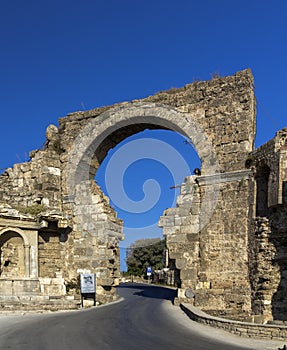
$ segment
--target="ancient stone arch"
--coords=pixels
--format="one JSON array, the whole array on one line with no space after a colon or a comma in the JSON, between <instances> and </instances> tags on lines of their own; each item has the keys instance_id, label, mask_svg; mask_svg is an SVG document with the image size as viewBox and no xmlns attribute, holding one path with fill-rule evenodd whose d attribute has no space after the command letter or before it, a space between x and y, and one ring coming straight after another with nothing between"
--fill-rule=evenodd
<instances>
[{"instance_id":1,"label":"ancient stone arch","mask_svg":"<svg viewBox=\"0 0 287 350\"><path fill-rule=\"evenodd\" d=\"M23 238L20 234L15 232L10 229L4 232L0 233L0 237L1 245L0 249L1 253L0 260L0 267L1 277L11 277L9 278L18 277L24 277L27 272L27 268L25 272L25 262L29 256L27 257L25 256L24 247L24 242Z\"/></svg>"},{"instance_id":2,"label":"ancient stone arch","mask_svg":"<svg viewBox=\"0 0 287 350\"><path fill-rule=\"evenodd\" d=\"M112 139L114 144L135 133L148 129L167 129L176 131L188 137L194 145L202 162L203 168L207 167L207 172L214 173L219 172L219 164L213 146L208 138L208 134L201 128L197 120L202 119L205 113L203 109L199 109L188 114L165 105L152 103L138 103L125 104L124 106L116 107L104 112L97 118L89 120L87 124L75 138L72 148L69 152L69 162L66 176L75 175L70 181L78 181L85 180L94 178L94 171L91 172L91 163L96 157L96 164L100 164L104 156L111 147L110 140ZM81 173L80 175L77 168L80 168ZM81 177L86 175L85 179Z\"/></svg>"},{"instance_id":3,"label":"ancient stone arch","mask_svg":"<svg viewBox=\"0 0 287 350\"><path fill-rule=\"evenodd\" d=\"M29 239L24 231L18 228L12 227L7 227L0 230L0 237L6 233L8 232L12 232L16 233L22 238L24 246L25 245L29 245Z\"/></svg>"},{"instance_id":4,"label":"ancient stone arch","mask_svg":"<svg viewBox=\"0 0 287 350\"><path fill-rule=\"evenodd\" d=\"M91 119L74 140L71 149L69 150L67 166L64 168L63 175L65 179L66 188L65 190L70 198L76 196L77 205L77 209L82 205L84 211L82 220L77 214L77 220L84 223L88 220L85 210L89 188L93 185L95 173L103 157L107 152L111 146L108 140L113 139L119 141L127 136L145 129L167 129L176 131L188 137L194 145L202 162L202 173L217 175L217 182L213 184L213 188L206 192L202 201L202 207L201 214L209 211L211 216L216 205L219 188L218 183L218 178L220 178L220 167L221 165L218 160L212 144L209 140L207 133L195 122L204 115L204 110L199 109L189 114L182 112L168 106L152 103L134 103L119 107L116 107L104 112L96 119ZM209 216L205 220L202 218L202 226L209 220ZM83 188L84 184L88 184L86 188L83 195ZM92 203L92 197L87 201ZM96 215L96 206L93 207ZM84 227L80 231L85 232Z\"/></svg>"},{"instance_id":5,"label":"ancient stone arch","mask_svg":"<svg viewBox=\"0 0 287 350\"><path fill-rule=\"evenodd\" d=\"M195 201L194 216L190 217L189 211L184 210L184 222L188 227L183 234L175 224L173 233L171 227L164 230L170 232L170 254L180 255L176 264L182 271L182 276L186 273L190 276L190 265L194 265L193 257L183 258L187 253L177 251L178 239L182 242L196 233L208 224L213 227L212 223L201 220L209 210L208 204L205 209L201 200L208 194L217 194L213 187L220 188L227 182L230 188L249 176L244 166L248 155L253 148L255 132L255 99L253 93L253 80L249 70L223 80L189 85L182 89L156 95L140 101L135 101L85 112L77 112L59 120L59 130L49 131L48 147L60 146L62 179L61 190L64 195L63 210L74 218L73 226L76 237L73 260L79 267L78 271L90 270L101 265L102 270L98 277L99 284L104 286L105 293L114 280L107 271L103 272L104 258L100 257L101 264L90 258L99 255L97 251L92 251L91 247L99 247L99 241L111 246L109 251L113 250L121 236L121 222L115 217L103 216L104 198L92 179L96 170L109 149L128 136L147 128L152 129L162 128L178 131L191 139L202 161L202 175L194 185L190 179L184 186L190 202ZM182 278L183 291L189 287L197 288L194 279ZM190 246L191 251L197 252L200 246L204 257L204 243L199 239ZM248 197L246 192L242 198L235 203L234 210L238 207L242 208L242 200L246 202ZM238 226L247 227L247 217L238 218ZM188 193L199 183L201 187L197 193ZM214 198L210 198L206 202L214 203ZM243 289L249 283L245 280ZM246 241L246 228L243 232ZM247 252L243 258L247 260ZM116 260L110 255L110 260ZM207 241L211 238L208 233ZM105 251L106 257L110 254ZM242 294L241 290L237 293Z\"/></svg>"},{"instance_id":6,"label":"ancient stone arch","mask_svg":"<svg viewBox=\"0 0 287 350\"><path fill-rule=\"evenodd\" d=\"M259 233L264 225L268 232L286 232L286 226L272 227L269 220L273 209L284 216L284 187L281 182L286 183L286 158L284 131L265 147L254 151L255 123L255 100L253 88L253 78L249 69L229 77L212 79L206 82L196 82L181 88L159 93L141 100L72 113L59 120L59 127L52 125L47 128L45 149L31 152L31 160L7 170L0 177L0 220L10 220L12 226L33 229L38 238L38 262L40 266L40 284L48 280L70 285L82 271L96 274L98 300L103 302L116 299L115 290L119 277L119 240L123 238L121 221L110 206L108 199L94 181L95 172L109 150L128 136L146 129L168 129L177 131L189 138L194 145L202 162L201 172L194 175L188 174L182 185L176 208L167 209L159 221L167 238L170 266L178 277L178 300L191 302L212 313L246 319L254 314L262 316L264 320L272 318L272 307L266 307L279 287L280 298L285 288L280 278L286 269L284 264L273 270L276 254L269 254L276 244L270 240L266 254L270 257L270 267L274 275L272 288L264 294L261 282L263 273L260 246L262 238ZM256 197L256 170L264 159L270 170L267 187L268 195L265 203L271 210L257 210ZM274 299L278 310L279 297Z\"/></svg>"},{"instance_id":7,"label":"ancient stone arch","mask_svg":"<svg viewBox=\"0 0 287 350\"><path fill-rule=\"evenodd\" d=\"M4 227L0 232L0 239L1 261L1 272L0 277L3 278L28 277L33 276L33 264L31 256L31 247L33 247L33 235L27 235L24 231L19 228L15 227Z\"/></svg>"}]
</instances>

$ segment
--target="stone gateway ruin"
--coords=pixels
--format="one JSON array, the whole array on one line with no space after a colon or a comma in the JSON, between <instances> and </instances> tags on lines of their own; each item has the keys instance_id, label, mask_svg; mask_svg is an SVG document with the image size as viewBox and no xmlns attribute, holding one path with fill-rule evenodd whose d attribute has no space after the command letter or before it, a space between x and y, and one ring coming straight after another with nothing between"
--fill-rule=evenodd
<instances>
[{"instance_id":1,"label":"stone gateway ruin","mask_svg":"<svg viewBox=\"0 0 287 350\"><path fill-rule=\"evenodd\" d=\"M2 308L40 305L49 309L76 306L73 299L79 273L95 273L97 282L97 300L102 303L116 300L115 288L119 282L119 242L123 237L123 224L94 180L95 173L109 150L127 137L146 129L166 129L178 132L191 140L201 160L201 168L197 175L186 174L176 206L165 211L159 221L167 240L169 267L173 272L175 282L178 287L178 301L189 302L211 314L242 320L254 319L261 322L272 320L287 321L287 128L277 132L274 138L259 148L253 149L256 130L256 106L253 77L250 70L243 70L232 76L193 83L181 88L158 93L143 99L71 114L59 119L59 128L51 124L47 129L45 147L30 153L30 160L7 169L0 177L0 301Z\"/></svg>"}]
</instances>

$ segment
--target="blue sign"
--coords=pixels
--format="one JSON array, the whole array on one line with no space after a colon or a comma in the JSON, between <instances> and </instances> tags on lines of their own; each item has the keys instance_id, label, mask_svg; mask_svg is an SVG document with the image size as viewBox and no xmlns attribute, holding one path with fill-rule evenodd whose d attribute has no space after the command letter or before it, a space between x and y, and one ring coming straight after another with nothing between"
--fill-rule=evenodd
<instances>
[{"instance_id":1,"label":"blue sign","mask_svg":"<svg viewBox=\"0 0 287 350\"><path fill-rule=\"evenodd\" d=\"M147 276L150 276L152 273L152 267L147 267Z\"/></svg>"}]
</instances>

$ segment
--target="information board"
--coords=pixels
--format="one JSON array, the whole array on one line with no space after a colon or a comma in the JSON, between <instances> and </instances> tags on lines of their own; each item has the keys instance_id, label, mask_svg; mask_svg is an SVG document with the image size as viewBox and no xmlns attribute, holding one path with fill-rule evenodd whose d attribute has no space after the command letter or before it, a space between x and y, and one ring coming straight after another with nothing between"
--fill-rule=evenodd
<instances>
[{"instance_id":1,"label":"information board","mask_svg":"<svg viewBox=\"0 0 287 350\"><path fill-rule=\"evenodd\" d=\"M93 274L82 274L80 275L81 287L81 292L82 294L95 293L95 275Z\"/></svg>"}]
</instances>

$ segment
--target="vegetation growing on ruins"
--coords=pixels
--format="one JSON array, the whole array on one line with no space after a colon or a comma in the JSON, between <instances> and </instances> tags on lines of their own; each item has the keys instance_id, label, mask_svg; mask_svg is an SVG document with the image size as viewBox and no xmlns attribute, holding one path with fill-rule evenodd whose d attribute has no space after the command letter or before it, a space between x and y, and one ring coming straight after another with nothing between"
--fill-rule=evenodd
<instances>
[{"instance_id":1,"label":"vegetation growing on ruins","mask_svg":"<svg viewBox=\"0 0 287 350\"><path fill-rule=\"evenodd\" d=\"M40 204L33 204L33 205L26 207L17 207L16 209L20 212L24 214L29 214L35 216L39 215L40 213L44 211L44 205Z\"/></svg>"},{"instance_id":2,"label":"vegetation growing on ruins","mask_svg":"<svg viewBox=\"0 0 287 350\"><path fill-rule=\"evenodd\" d=\"M77 278L74 278L70 280L66 281L65 282L66 289L67 293L73 295L74 293L79 294L80 292L80 275L78 275Z\"/></svg>"}]
</instances>

